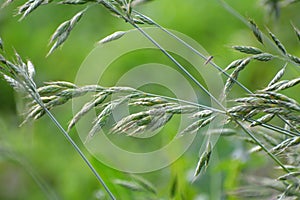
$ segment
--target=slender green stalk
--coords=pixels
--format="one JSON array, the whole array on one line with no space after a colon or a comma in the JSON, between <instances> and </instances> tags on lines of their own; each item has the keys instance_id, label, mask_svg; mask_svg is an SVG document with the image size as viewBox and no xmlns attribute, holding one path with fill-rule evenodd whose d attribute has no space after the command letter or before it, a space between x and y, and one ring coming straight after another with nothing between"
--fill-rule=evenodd
<instances>
[{"instance_id":1,"label":"slender green stalk","mask_svg":"<svg viewBox=\"0 0 300 200\"><path fill-rule=\"evenodd\" d=\"M232 119L244 130L244 132L248 134L248 136L250 136L255 142L257 144L274 160L282 169L288 173L290 173L290 170L283 165L285 164L281 163L281 162L277 157L264 146L253 134L237 120L236 119Z\"/></svg>"},{"instance_id":2,"label":"slender green stalk","mask_svg":"<svg viewBox=\"0 0 300 200\"><path fill-rule=\"evenodd\" d=\"M258 126L260 126L264 127L268 129L272 130L290 137L298 136L299 135L295 133L284 129L280 127L269 124L263 123ZM253 122L257 122L257 120L248 119L244 119L247 121L253 123Z\"/></svg>"}]
</instances>

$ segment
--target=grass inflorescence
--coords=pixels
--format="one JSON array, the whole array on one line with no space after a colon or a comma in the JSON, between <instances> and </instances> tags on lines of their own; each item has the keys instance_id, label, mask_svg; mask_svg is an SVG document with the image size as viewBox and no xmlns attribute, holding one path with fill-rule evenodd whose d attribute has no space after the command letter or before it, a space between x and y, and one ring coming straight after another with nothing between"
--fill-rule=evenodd
<instances>
[{"instance_id":1,"label":"grass inflorescence","mask_svg":"<svg viewBox=\"0 0 300 200\"><path fill-rule=\"evenodd\" d=\"M213 107L156 94L147 93L130 87L103 87L99 85L89 85L79 86L69 82L62 81L46 82L44 86L37 87L33 79L35 72L34 67L31 61L24 62L19 54L15 53L15 61L9 61L4 55L0 54L0 71L5 80L15 89L24 93L29 106L23 124L31 120L36 120L47 114L65 135L89 166L108 193L111 199L116 199L67 133L82 119L90 112L96 112L91 129L87 131L86 141L92 140L95 135L106 127L113 114L120 106L125 105L132 107L134 111L118 120L109 129L109 133L117 133L132 136L140 134L146 131L154 131L166 125L176 115L185 115L194 121L178 133L179 136L198 133L200 129L211 124L219 115L226 116L226 124L237 125L236 129L227 128L210 130L206 134L210 136L217 133L223 136L234 137L248 143L252 146L248 153L256 153L263 150L282 170L282 175L275 179L261 178L259 183L267 188L271 188L277 191L281 200L286 197L299 198L299 153L297 148L300 142L300 105L298 101L281 92L296 87L300 82L300 78L284 79L288 65L299 67L300 63L300 58L290 53L274 33L267 29L270 40L279 54L274 54L261 48L243 45L236 45L231 48L247 56L233 61L226 67L221 68L212 61L212 57L206 57L150 18L136 11L134 6L148 1L132 0L61 0L58 4L86 5L86 8L58 26L50 40L52 46L49 51L48 56L66 41L71 32L78 23L87 10L88 6L103 5L112 15L122 19L134 27L151 42L187 76L201 90L217 104L218 108ZM227 78L220 100L212 95L195 77L156 41L139 27L140 23L157 27L186 46L202 58L205 64L213 66ZM239 81L240 74L246 72L250 65L280 59L286 62L264 88L252 92ZM65 104L73 99L82 97L90 94L90 98L70 120L66 132L49 112L54 108ZM156 196L157 192L155 187L147 181L133 176L131 181L116 179L114 183L135 192L143 192ZM194 174L194 179L207 168L212 155L213 149L212 143L208 139L204 151L200 154ZM29 0L19 7L18 12L22 20L39 7L54 2L41 0ZM231 106L225 107L221 102L226 99L234 86L239 86L248 93L244 96L230 100ZM248 24L258 42L263 45L267 42L266 37L254 20L250 19ZM127 31L117 31L98 42L102 44L116 40L125 35ZM279 1L264 1L268 5L272 4L277 15L279 15ZM177 191L177 177L173 182L170 196L174 198ZM299 29L293 25L298 41L300 37ZM0 49L3 50L3 43L0 38ZM247 195L256 196L252 192ZM245 135L238 135L243 131ZM6 1L6 5L12 1Z\"/></svg>"}]
</instances>

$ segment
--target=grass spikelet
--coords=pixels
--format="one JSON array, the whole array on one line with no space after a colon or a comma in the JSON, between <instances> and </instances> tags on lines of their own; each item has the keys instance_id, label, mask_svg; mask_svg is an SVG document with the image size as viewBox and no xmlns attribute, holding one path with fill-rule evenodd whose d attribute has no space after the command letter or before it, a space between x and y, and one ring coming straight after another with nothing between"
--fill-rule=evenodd
<instances>
[{"instance_id":1,"label":"grass spikelet","mask_svg":"<svg viewBox=\"0 0 300 200\"><path fill-rule=\"evenodd\" d=\"M41 95L49 95L54 94L61 91L63 88L59 86L55 85L45 85L47 86L43 86L39 88L38 89L38 93Z\"/></svg>"},{"instance_id":2,"label":"grass spikelet","mask_svg":"<svg viewBox=\"0 0 300 200\"><path fill-rule=\"evenodd\" d=\"M260 30L256 24L252 19L249 19L249 23L253 33L257 40L262 44L263 44L262 34Z\"/></svg>"},{"instance_id":3,"label":"grass spikelet","mask_svg":"<svg viewBox=\"0 0 300 200\"><path fill-rule=\"evenodd\" d=\"M260 54L259 54L252 56L253 59L265 62L272 60L274 57L274 56L268 53L262 53Z\"/></svg>"},{"instance_id":4,"label":"grass spikelet","mask_svg":"<svg viewBox=\"0 0 300 200\"><path fill-rule=\"evenodd\" d=\"M25 89L22 84L21 84L17 81L9 76L5 75L6 74L1 73L6 82L14 89L17 91L22 92L24 92Z\"/></svg>"},{"instance_id":5,"label":"grass spikelet","mask_svg":"<svg viewBox=\"0 0 300 200\"><path fill-rule=\"evenodd\" d=\"M276 146L271 149L272 152L284 152L287 148L298 145L300 142L300 137L292 137L294 138L289 138L285 140Z\"/></svg>"},{"instance_id":6,"label":"grass spikelet","mask_svg":"<svg viewBox=\"0 0 300 200\"><path fill-rule=\"evenodd\" d=\"M200 128L204 127L209 124L210 124L210 123L215 117L216 116L212 116L208 118L201 119L193 123L186 128L178 134L181 135L183 135L187 133L193 133L197 132Z\"/></svg>"},{"instance_id":7,"label":"grass spikelet","mask_svg":"<svg viewBox=\"0 0 300 200\"><path fill-rule=\"evenodd\" d=\"M286 69L287 63L286 63L282 69L278 72L277 73L274 77L270 82L268 85L268 87L269 87L276 83L281 79L284 74Z\"/></svg>"},{"instance_id":8,"label":"grass spikelet","mask_svg":"<svg viewBox=\"0 0 300 200\"><path fill-rule=\"evenodd\" d=\"M262 117L256 120L251 124L250 123L250 127L252 127L262 124L266 123L270 121L274 118L275 115L273 114L267 114Z\"/></svg>"},{"instance_id":9,"label":"grass spikelet","mask_svg":"<svg viewBox=\"0 0 300 200\"><path fill-rule=\"evenodd\" d=\"M252 58L247 58L245 59L238 65L236 70L239 72L241 71L250 63L251 59Z\"/></svg>"},{"instance_id":10,"label":"grass spikelet","mask_svg":"<svg viewBox=\"0 0 300 200\"><path fill-rule=\"evenodd\" d=\"M167 107L166 109L166 113L177 114L187 114L192 113L198 110L198 108L194 106L188 105L178 105L176 106Z\"/></svg>"},{"instance_id":11,"label":"grass spikelet","mask_svg":"<svg viewBox=\"0 0 300 200\"><path fill-rule=\"evenodd\" d=\"M104 44L118 39L125 35L127 33L124 31L118 31L116 32L115 32L112 34L102 39L97 43L99 44Z\"/></svg>"},{"instance_id":12,"label":"grass spikelet","mask_svg":"<svg viewBox=\"0 0 300 200\"><path fill-rule=\"evenodd\" d=\"M135 113L123 118L119 121L117 123L113 128L112 131L115 132L122 132L126 133L129 130L137 126L143 126L148 124L152 121L152 117L150 116L149 112L138 112L140 113Z\"/></svg>"},{"instance_id":13,"label":"grass spikelet","mask_svg":"<svg viewBox=\"0 0 300 200\"><path fill-rule=\"evenodd\" d=\"M276 45L281 52L285 55L287 54L287 52L284 46L276 36L269 30L268 29L269 34Z\"/></svg>"},{"instance_id":14,"label":"grass spikelet","mask_svg":"<svg viewBox=\"0 0 300 200\"><path fill-rule=\"evenodd\" d=\"M232 48L240 52L248 54L259 54L263 53L262 50L259 49L255 47L249 46L233 46Z\"/></svg>"},{"instance_id":15,"label":"grass spikelet","mask_svg":"<svg viewBox=\"0 0 300 200\"><path fill-rule=\"evenodd\" d=\"M50 82L45 82L45 85L49 85L56 86L64 88L68 88L72 89L73 87L73 89L78 88L75 84L69 82L63 81L54 81Z\"/></svg>"},{"instance_id":16,"label":"grass spikelet","mask_svg":"<svg viewBox=\"0 0 300 200\"><path fill-rule=\"evenodd\" d=\"M15 0L7 0L4 2L3 3L0 7L0 9L3 9L4 8L13 2Z\"/></svg>"},{"instance_id":17,"label":"grass spikelet","mask_svg":"<svg viewBox=\"0 0 300 200\"><path fill-rule=\"evenodd\" d=\"M246 106L238 105L240 106L235 106L229 109L228 110L229 113L234 114L240 115L242 116L246 115L253 110L253 108Z\"/></svg>"},{"instance_id":18,"label":"grass spikelet","mask_svg":"<svg viewBox=\"0 0 300 200\"><path fill-rule=\"evenodd\" d=\"M242 97L244 98L239 98L234 100L235 102L242 103L250 103L250 104L256 101L257 99L258 98L250 97Z\"/></svg>"},{"instance_id":19,"label":"grass spikelet","mask_svg":"<svg viewBox=\"0 0 300 200\"><path fill-rule=\"evenodd\" d=\"M240 65L244 60L245 59L239 59L237 60L236 60L230 63L224 70L225 71L227 71Z\"/></svg>"},{"instance_id":20,"label":"grass spikelet","mask_svg":"<svg viewBox=\"0 0 300 200\"><path fill-rule=\"evenodd\" d=\"M299 65L300 65L300 58L290 54L287 54L288 58L295 63Z\"/></svg>"},{"instance_id":21,"label":"grass spikelet","mask_svg":"<svg viewBox=\"0 0 300 200\"><path fill-rule=\"evenodd\" d=\"M57 40L53 45L49 51L46 56L47 57L55 51L53 50L55 50L65 42L68 37L70 32L66 31L62 33L57 39Z\"/></svg>"},{"instance_id":22,"label":"grass spikelet","mask_svg":"<svg viewBox=\"0 0 300 200\"><path fill-rule=\"evenodd\" d=\"M81 109L79 112L78 111L74 117L73 117L68 126L68 133L72 127L87 113L93 108L100 104L106 99L108 95L105 94L101 95L100 93L96 99L91 102L86 103Z\"/></svg>"},{"instance_id":23,"label":"grass spikelet","mask_svg":"<svg viewBox=\"0 0 300 200\"><path fill-rule=\"evenodd\" d=\"M121 16L118 10L111 2L107 1L99 1L98 3L102 4L106 9L108 9L113 16L121 17ZM122 2L118 2L117 0L117 4L118 3L122 6L123 6Z\"/></svg>"},{"instance_id":24,"label":"grass spikelet","mask_svg":"<svg viewBox=\"0 0 300 200\"><path fill-rule=\"evenodd\" d=\"M117 179L113 181L115 182L114 183L118 185L123 187L132 191L144 191L142 187L136 183L131 181L128 181Z\"/></svg>"},{"instance_id":25,"label":"grass spikelet","mask_svg":"<svg viewBox=\"0 0 300 200\"><path fill-rule=\"evenodd\" d=\"M197 112L194 114L193 114L192 118L202 118L210 116L213 112L214 111L208 110L204 110Z\"/></svg>"},{"instance_id":26,"label":"grass spikelet","mask_svg":"<svg viewBox=\"0 0 300 200\"><path fill-rule=\"evenodd\" d=\"M205 150L201 155L198 162L194 175L194 177L197 177L200 173L203 168L203 166L205 170L208 166L209 161L211 156L212 148L212 146L210 142L208 142Z\"/></svg>"},{"instance_id":27,"label":"grass spikelet","mask_svg":"<svg viewBox=\"0 0 300 200\"><path fill-rule=\"evenodd\" d=\"M19 6L18 14L22 14L23 12L22 18L21 16L20 21L22 20L29 14L38 7L45 1L43 0L30 0L28 1L20 7Z\"/></svg>"},{"instance_id":28,"label":"grass spikelet","mask_svg":"<svg viewBox=\"0 0 300 200\"><path fill-rule=\"evenodd\" d=\"M226 95L230 91L232 87L235 82L234 80L237 80L238 76L241 70L242 71L250 62L251 58L247 58L243 60L230 75L231 76L227 79L224 89L224 95Z\"/></svg>"},{"instance_id":29,"label":"grass spikelet","mask_svg":"<svg viewBox=\"0 0 300 200\"><path fill-rule=\"evenodd\" d=\"M140 176L135 175L131 175L132 178L141 186L147 191L153 194L157 194L157 190L154 185L147 180Z\"/></svg>"},{"instance_id":30,"label":"grass spikelet","mask_svg":"<svg viewBox=\"0 0 300 200\"><path fill-rule=\"evenodd\" d=\"M83 15L86 10L85 8L84 10L77 13L71 18L70 23L70 28L69 26L70 32L74 27L78 22L79 22Z\"/></svg>"},{"instance_id":31,"label":"grass spikelet","mask_svg":"<svg viewBox=\"0 0 300 200\"><path fill-rule=\"evenodd\" d=\"M101 129L106 123L106 122L114 109L115 109L120 105L128 100L131 96L132 95L128 95L128 96L123 97L119 99L117 99L106 104L106 105L99 115L98 115L93 124L94 124L92 128L89 132L87 137L85 141L86 142L95 135L95 133Z\"/></svg>"},{"instance_id":32,"label":"grass spikelet","mask_svg":"<svg viewBox=\"0 0 300 200\"><path fill-rule=\"evenodd\" d=\"M300 78L295 78L297 79L292 79L294 80L288 81L288 82L283 84L275 90L277 91L284 90L292 87L300 83Z\"/></svg>"},{"instance_id":33,"label":"grass spikelet","mask_svg":"<svg viewBox=\"0 0 300 200\"><path fill-rule=\"evenodd\" d=\"M69 20L62 23L56 30L53 34L50 40L50 43L54 42L54 43L46 56L46 57L50 55L56 49L64 43L67 39L70 33L79 21L86 10L85 8L84 10L77 13Z\"/></svg>"},{"instance_id":34,"label":"grass spikelet","mask_svg":"<svg viewBox=\"0 0 300 200\"><path fill-rule=\"evenodd\" d=\"M80 5L85 4L90 1L86 0L62 0L64 1L60 1L59 4L65 4L76 5Z\"/></svg>"},{"instance_id":35,"label":"grass spikelet","mask_svg":"<svg viewBox=\"0 0 300 200\"><path fill-rule=\"evenodd\" d=\"M152 120L150 124L149 125L151 131L153 131L163 126L168 122L170 121L173 116L174 115L169 113L167 114L162 114Z\"/></svg>"},{"instance_id":36,"label":"grass spikelet","mask_svg":"<svg viewBox=\"0 0 300 200\"><path fill-rule=\"evenodd\" d=\"M276 179L280 181L284 181L288 180L293 179L300 175L300 172L298 171L294 172L291 172L282 176L281 176Z\"/></svg>"},{"instance_id":37,"label":"grass spikelet","mask_svg":"<svg viewBox=\"0 0 300 200\"><path fill-rule=\"evenodd\" d=\"M256 108L253 109L247 114L242 118L247 119L251 118L259 113L261 111L258 109L254 109Z\"/></svg>"},{"instance_id":38,"label":"grass spikelet","mask_svg":"<svg viewBox=\"0 0 300 200\"><path fill-rule=\"evenodd\" d=\"M3 50L4 49L3 45L3 42L1 38L0 39L0 50Z\"/></svg>"},{"instance_id":39,"label":"grass spikelet","mask_svg":"<svg viewBox=\"0 0 300 200\"><path fill-rule=\"evenodd\" d=\"M277 91L277 89L281 87L283 85L289 82L288 80L281 80L283 81L279 81L270 86L267 87L262 90L263 91Z\"/></svg>"},{"instance_id":40,"label":"grass spikelet","mask_svg":"<svg viewBox=\"0 0 300 200\"><path fill-rule=\"evenodd\" d=\"M144 98L134 99L132 102L131 101L129 105L140 106L153 106L155 105L167 103L167 102L169 102L164 99L160 97L148 97Z\"/></svg>"},{"instance_id":41,"label":"grass spikelet","mask_svg":"<svg viewBox=\"0 0 300 200\"><path fill-rule=\"evenodd\" d=\"M61 35L68 30L68 29L70 25L70 21L68 21L70 20L66 21L59 25L58 27L53 34L50 39L50 43L51 43L55 40Z\"/></svg>"},{"instance_id":42,"label":"grass spikelet","mask_svg":"<svg viewBox=\"0 0 300 200\"><path fill-rule=\"evenodd\" d=\"M297 37L300 42L300 31L297 27L292 24L293 27Z\"/></svg>"},{"instance_id":43,"label":"grass spikelet","mask_svg":"<svg viewBox=\"0 0 300 200\"><path fill-rule=\"evenodd\" d=\"M265 93L271 97L269 98L276 99L281 101L285 101L290 103L299 105L299 103L295 100L291 98L290 98L287 96L283 94L272 92L267 92Z\"/></svg>"},{"instance_id":44,"label":"grass spikelet","mask_svg":"<svg viewBox=\"0 0 300 200\"><path fill-rule=\"evenodd\" d=\"M155 23L154 24L153 20L146 16L141 14L135 15L135 17L140 21L146 24L150 25L154 25Z\"/></svg>"},{"instance_id":45,"label":"grass spikelet","mask_svg":"<svg viewBox=\"0 0 300 200\"><path fill-rule=\"evenodd\" d=\"M33 78L35 74L35 70L34 66L30 60L28 60L27 63L27 70L28 74L31 79Z\"/></svg>"},{"instance_id":46,"label":"grass spikelet","mask_svg":"<svg viewBox=\"0 0 300 200\"><path fill-rule=\"evenodd\" d=\"M236 135L237 131L233 129L228 128L225 128L221 129L215 129L211 130L206 134L210 135L214 135L227 136L231 136Z\"/></svg>"},{"instance_id":47,"label":"grass spikelet","mask_svg":"<svg viewBox=\"0 0 300 200\"><path fill-rule=\"evenodd\" d=\"M21 126L29 121L31 119L36 117L34 116L38 116L39 114L39 113L43 112L43 110L39 105L36 105L32 106L29 110L26 115L26 117L23 121L20 126Z\"/></svg>"}]
</instances>

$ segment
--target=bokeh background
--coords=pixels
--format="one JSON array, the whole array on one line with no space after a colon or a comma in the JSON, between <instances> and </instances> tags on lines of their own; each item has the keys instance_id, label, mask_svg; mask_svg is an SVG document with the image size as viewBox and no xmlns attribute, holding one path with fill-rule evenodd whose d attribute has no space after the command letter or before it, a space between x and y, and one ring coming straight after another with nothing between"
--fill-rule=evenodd
<instances>
[{"instance_id":1,"label":"bokeh background","mask_svg":"<svg viewBox=\"0 0 300 200\"><path fill-rule=\"evenodd\" d=\"M0 199L46 199L46 195L41 188L46 188L47 192L61 199L108 199L93 175L73 149L47 117L20 127L24 105L22 98L11 89L4 81L0 81ZM132 29L130 25L119 19L112 16L107 10L100 6L91 7L83 18L75 28L64 45L47 58L45 56L49 50L49 38L60 23L68 19L85 7L81 6L60 5L53 3L39 8L22 21L18 21L20 17L15 15L17 7L25 1L17 1L0 10L0 36L4 42L6 54L13 56L14 48L23 58L32 60L36 68L36 81L39 86L46 81L57 80L74 81L78 69L85 58L94 47L96 42L115 31ZM248 27L233 15L226 11L218 1L194 0L155 0L135 8L152 18L163 26L186 34L198 42L213 56L216 63L224 68L232 61L243 56L229 48L233 45L251 45L263 48L255 39ZM206 174L192 184L188 181L197 164L200 139L196 139L190 149L177 161L165 169L141 175L158 187L158 196L164 199L169 199L171 188L175 178L178 182L178 194L174 199L182 199L180 193L187 199L227 199L225 193L244 184L243 175L248 173L263 174L268 173L260 168L270 165L262 156L246 157L243 153L246 147L240 142L227 139L220 139L213 155L213 161ZM276 19L268 10L263 1L255 0L232 1L228 0L228 3L246 18L252 18L264 31L266 26L273 31L293 54L300 56L299 42L295 36L291 23L300 28L299 3L281 8L280 17ZM114 184L112 180L117 179L130 179L128 175L105 166L88 154L76 132L72 131L72 136L76 142L85 152L109 186L119 199L140 199L143 194L127 190ZM281 67L282 63L275 61L268 63L252 63L240 77L240 81L252 90L258 89L264 86ZM54 116L65 126L72 116L71 103L53 110ZM299 77L299 71L291 67L286 76L291 78ZM288 92L293 97L299 99L299 86ZM236 87L233 92L233 96L245 94ZM134 60L126 63L129 67L136 65ZM112 77L121 71L110 71ZM150 59L144 53L140 59ZM156 57L155 63L160 60L165 58ZM108 87L114 83L107 80ZM173 128L165 129L166 134Z\"/></svg>"}]
</instances>

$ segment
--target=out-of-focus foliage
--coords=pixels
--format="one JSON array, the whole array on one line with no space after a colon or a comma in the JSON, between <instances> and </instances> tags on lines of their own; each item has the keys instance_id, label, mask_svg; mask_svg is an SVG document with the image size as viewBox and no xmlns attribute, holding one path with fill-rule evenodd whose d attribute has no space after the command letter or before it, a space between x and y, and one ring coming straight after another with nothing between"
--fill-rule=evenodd
<instances>
[{"instance_id":1,"label":"out-of-focus foliage","mask_svg":"<svg viewBox=\"0 0 300 200\"><path fill-rule=\"evenodd\" d=\"M0 182L0 199L41 199L46 197L38 184L33 178L28 167L36 173L55 194L63 199L103 199L104 193L92 175L61 135L56 134L57 130L45 117L34 124L16 129L22 120L15 116L15 112L23 112L23 103L13 92L4 81L0 80L0 151ZM35 63L37 74L37 83L41 85L42 81L57 80L73 81L78 68L83 60L94 46L95 42L117 30L125 30L132 29L129 25L113 17L103 7L94 7L90 9L76 26L62 48L58 48L53 54L45 58L50 47L48 45L51 35L60 23L69 19L85 7L53 4L43 6L18 23L19 16L13 17L15 10L21 3L17 1L0 10L0 35L9 54L13 55L12 47L16 49L22 57L29 58ZM191 0L182 1L178 0L169 1L161 0L142 5L136 8L165 27L179 31L192 37L205 47L210 54L214 55L214 61L224 68L239 55L227 47L234 45L246 45L257 46L257 42L247 27L235 17L229 14L217 1ZM176 199L217 199L223 190L234 190L243 182L239 178L243 172L254 173L267 162L255 156L248 158L241 156L245 151L244 145L237 141L221 139L219 153L220 164L209 166L207 174L191 184L189 180L197 162L195 156L198 152L197 145L193 145L180 159L170 166L162 170L143 175L155 185L159 185L157 192L159 196L168 199L170 195ZM299 4L284 5L289 1L262 1L244 0L228 2L243 15L253 18L260 27L266 26L276 32L287 47L295 56L300 54L299 46L296 42L290 21L297 27L300 27ZM280 67L274 61L263 65L255 64L240 76L240 80L251 89L262 87L268 83ZM91 158L109 186L120 199L138 199L139 195L113 182L112 179L128 179L127 175L112 169ZM55 115L64 125L72 118L70 106L55 110ZM286 92L299 100L298 88ZM277 16L277 20L264 11L266 7L261 5L265 5ZM292 72L288 72L287 77L299 76L299 70ZM27 161L26 167L18 161L20 156ZM121 71L112 71L110 76L120 76ZM18 159L2 152L14 152ZM135 66L135 61L129 61L128 67ZM80 144L80 139L74 134L75 141ZM257 173L266 174L271 171L260 171ZM107 86L114 83L108 81ZM174 187L180 192L174 192ZM235 93L241 92L236 88ZM221 185L214 184L221 182Z\"/></svg>"}]
</instances>

